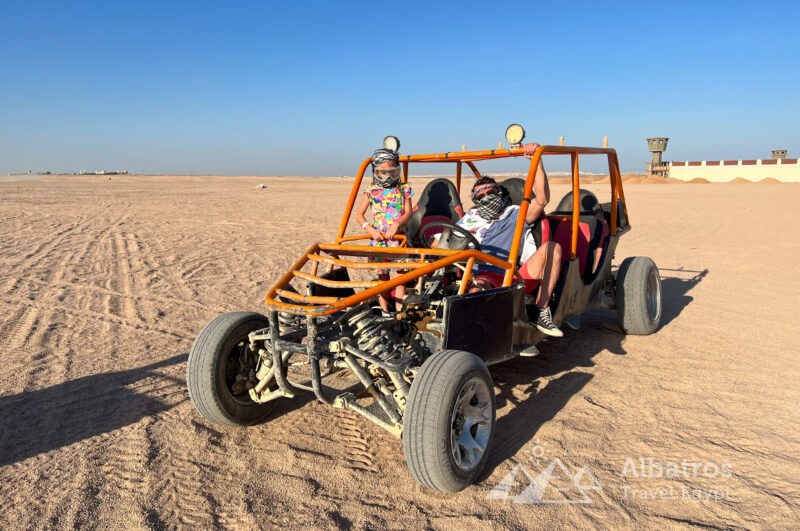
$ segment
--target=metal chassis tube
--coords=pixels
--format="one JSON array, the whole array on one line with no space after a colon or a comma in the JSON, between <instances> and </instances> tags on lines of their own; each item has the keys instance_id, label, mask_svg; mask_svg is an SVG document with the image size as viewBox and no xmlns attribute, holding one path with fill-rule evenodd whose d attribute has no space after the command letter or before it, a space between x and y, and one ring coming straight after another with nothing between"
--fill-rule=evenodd
<instances>
[{"instance_id":1,"label":"metal chassis tube","mask_svg":"<svg viewBox=\"0 0 800 531\"><path fill-rule=\"evenodd\" d=\"M351 409L393 434L399 435L402 430L402 417L398 411L377 388L375 382L356 360L356 356L383 369L387 372L403 398L407 395L408 385L399 374L408 366L387 363L347 345L343 350L344 356L343 361L389 418L391 422L387 422L358 404L350 393L343 393L331 399L323 389L319 359L316 319L311 316L306 316L307 336L306 347L280 339L277 321L277 310L269 311L270 337L267 347L274 368L273 373L281 395L291 398L304 387L292 384L286 376L284 367L281 361L281 351L287 351L308 355L311 371L312 390L319 401L337 408L346 408Z\"/></svg>"},{"instance_id":2,"label":"metal chassis tube","mask_svg":"<svg viewBox=\"0 0 800 531\"><path fill-rule=\"evenodd\" d=\"M311 376L313 392L319 401L329 405L334 405L334 399L329 398L325 393L322 387L319 361L319 357L317 345L317 330L315 318L311 316L307 316L307 343L306 348L309 359L311 370Z\"/></svg>"},{"instance_id":3,"label":"metal chassis tube","mask_svg":"<svg viewBox=\"0 0 800 531\"><path fill-rule=\"evenodd\" d=\"M291 345L295 348L297 345L282 341L279 337L279 329L276 311L270 311L268 317L270 329L270 340L268 348L273 366L273 374L280 390L283 392L284 396L293 397L300 389L291 384L286 377L285 370L281 358L281 350L294 350L294 348L285 348Z\"/></svg>"},{"instance_id":4,"label":"metal chassis tube","mask_svg":"<svg viewBox=\"0 0 800 531\"><path fill-rule=\"evenodd\" d=\"M408 363L403 365L391 364L380 360L349 345L345 349L348 353L353 355L373 364L386 371L396 388L400 392L400 396L405 399L409 391L409 384L402 377L402 372L408 367Z\"/></svg>"},{"instance_id":5,"label":"metal chassis tube","mask_svg":"<svg viewBox=\"0 0 800 531\"><path fill-rule=\"evenodd\" d=\"M345 356L345 361L348 366L361 382L373 398L389 417L395 425L401 422L401 417L397 410L389 404L384 395L377 389L374 381L366 371L359 364L353 355L348 352Z\"/></svg>"}]
</instances>

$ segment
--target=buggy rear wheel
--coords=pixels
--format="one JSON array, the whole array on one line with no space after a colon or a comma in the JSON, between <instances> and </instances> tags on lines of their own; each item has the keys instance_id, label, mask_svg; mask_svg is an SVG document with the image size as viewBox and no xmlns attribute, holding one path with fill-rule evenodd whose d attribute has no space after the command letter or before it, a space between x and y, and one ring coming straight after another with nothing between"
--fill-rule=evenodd
<instances>
[{"instance_id":1,"label":"buggy rear wheel","mask_svg":"<svg viewBox=\"0 0 800 531\"><path fill-rule=\"evenodd\" d=\"M220 315L206 325L200 333L192 346L187 363L187 384L191 401L197 410L207 419L215 423L231 425L247 425L255 423L266 416L274 406L274 401L261 404L252 401L247 390L240 383L243 377L247 378L251 371L255 371L258 355L250 349L248 338L250 332L268 327L267 318L261 314L249 312L235 312Z\"/></svg>"},{"instance_id":2,"label":"buggy rear wheel","mask_svg":"<svg viewBox=\"0 0 800 531\"><path fill-rule=\"evenodd\" d=\"M617 310L620 324L625 333L635 335L649 335L656 331L660 323L662 312L662 291L660 275L657 266L650 257L629 257L624 260L619 269L616 280L616 298Z\"/></svg>"},{"instance_id":3,"label":"buggy rear wheel","mask_svg":"<svg viewBox=\"0 0 800 531\"><path fill-rule=\"evenodd\" d=\"M495 397L491 377L483 361L472 353L456 350L446 350L437 353L426 360L412 384L404 418L403 444L406 460L412 476L424 486L446 492L456 492L473 483L481 472L488 456L495 422Z\"/></svg>"}]
</instances>

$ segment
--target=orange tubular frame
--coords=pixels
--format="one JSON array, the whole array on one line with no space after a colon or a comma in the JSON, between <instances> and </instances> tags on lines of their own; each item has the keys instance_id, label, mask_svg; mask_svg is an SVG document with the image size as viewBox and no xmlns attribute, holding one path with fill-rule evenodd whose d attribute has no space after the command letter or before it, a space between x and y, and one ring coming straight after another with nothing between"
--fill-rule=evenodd
<instances>
[{"instance_id":1,"label":"orange tubular frame","mask_svg":"<svg viewBox=\"0 0 800 531\"><path fill-rule=\"evenodd\" d=\"M352 212L371 158L366 158L361 164L350 193L334 244L319 243L312 245L266 295L266 304L275 310L294 314L320 316L332 314L365 301L379 294L453 264L466 263L465 271L458 294L465 294L475 264L484 264L496 266L505 271L503 286L511 286L517 270L516 258L519 254L529 202L523 200L521 204L508 261L474 250L463 250L408 248L406 236L398 236L402 247L374 247L347 244L369 238L368 234L345 236ZM580 179L578 159L581 154L606 155L608 159L611 190L611 235L616 235L619 229L618 209L621 204L626 220L628 219L616 153L614 149L565 146L539 146L531 158L523 195L530 198L537 169L543 155L571 155L573 198L573 215L558 219L571 222L572 232L569 253L570 259L576 259L579 215L580 211ZM403 169L403 182L407 182L409 165L414 162L437 163L443 162L456 163L456 187L461 190L462 167L465 163L477 178L481 175L473 162L484 160L523 156L523 148L512 148L479 151L400 156ZM317 276L319 264L356 269L393 269L403 273L387 281L364 281L334 280ZM364 289L346 297L312 296L309 288L313 285L335 288ZM348 256L375 258L391 258L401 261L387 262L357 262L341 258ZM289 284L295 277L307 283L309 294L297 293ZM310 274L300 271L308 262L312 262Z\"/></svg>"}]
</instances>

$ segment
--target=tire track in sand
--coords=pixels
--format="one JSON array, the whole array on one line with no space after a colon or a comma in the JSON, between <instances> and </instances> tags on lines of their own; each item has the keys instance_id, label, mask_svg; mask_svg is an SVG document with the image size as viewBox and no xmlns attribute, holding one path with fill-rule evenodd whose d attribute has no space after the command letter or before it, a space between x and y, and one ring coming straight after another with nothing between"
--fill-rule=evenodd
<instances>
[{"instance_id":1,"label":"tire track in sand","mask_svg":"<svg viewBox=\"0 0 800 531\"><path fill-rule=\"evenodd\" d=\"M135 323L118 316L90 310L86 310L66 308L58 308L58 312L79 319L90 319L102 322L106 321L114 325L123 326L131 328L140 331L150 332L170 336L182 340L193 337L195 332L186 330L183 334L151 326L147 326L143 323ZM3 302L14 305L21 305L32 308L39 308L28 300L13 299L6 297L0 297L0 302Z\"/></svg>"},{"instance_id":2,"label":"tire track in sand","mask_svg":"<svg viewBox=\"0 0 800 531\"><path fill-rule=\"evenodd\" d=\"M128 261L131 266L133 276L131 280L133 288L133 291L129 295L134 299L134 303L141 309L142 315L148 322L154 323L158 321L162 313L154 304L152 299L148 296L136 296L136 293L143 293L147 294L149 291L149 282L148 278L152 269L147 262L152 259L152 253L150 248L144 245L138 236L134 233L126 233L124 236L126 244L126 250Z\"/></svg>"},{"instance_id":3,"label":"tire track in sand","mask_svg":"<svg viewBox=\"0 0 800 531\"><path fill-rule=\"evenodd\" d=\"M369 441L362 431L359 423L359 419L354 418L356 414L352 412L337 410L337 423L338 431L337 435L345 450L346 465L351 468L362 471L377 473L377 468L375 464L375 457L370 447Z\"/></svg>"},{"instance_id":4,"label":"tire track in sand","mask_svg":"<svg viewBox=\"0 0 800 531\"><path fill-rule=\"evenodd\" d=\"M14 372L20 376L16 380L28 390L45 387L56 378L68 378L72 367L75 351L82 343L80 339L70 341L80 334L74 332L67 338L58 323L64 315L55 308L64 304L69 290L58 287L76 264L80 263L97 241L86 218L81 218L59 231L56 237L41 244L17 263L17 275L5 293L18 300L10 302L19 308L13 330L8 343L12 351L19 351L21 355L12 357L17 366ZM78 296L76 302L68 301L80 307L84 305L83 297Z\"/></svg>"},{"instance_id":5,"label":"tire track in sand","mask_svg":"<svg viewBox=\"0 0 800 531\"><path fill-rule=\"evenodd\" d=\"M37 246L17 261L7 265L9 270L18 271L28 271L32 269L46 257L50 256L55 249L59 248L66 238L71 235L75 228L85 223L87 218L79 217L79 219L68 225L61 225L60 229L54 234L44 230L40 235L42 239L40 242L30 242Z\"/></svg>"},{"instance_id":6,"label":"tire track in sand","mask_svg":"<svg viewBox=\"0 0 800 531\"><path fill-rule=\"evenodd\" d=\"M13 353L17 352L22 353L25 347L29 342L32 335L34 334L39 323L39 316L40 312L39 308L32 306L20 306L12 319L8 319L10 324L9 329L3 336L7 338L8 349Z\"/></svg>"},{"instance_id":7,"label":"tire track in sand","mask_svg":"<svg viewBox=\"0 0 800 531\"><path fill-rule=\"evenodd\" d=\"M105 277L103 281L103 286L109 286L116 272L114 264L118 262L115 258L111 236L112 232L124 224L127 218L123 217L111 221L104 219L98 220L102 224L100 228L91 227L81 232L82 238L78 243L79 247L73 258L69 261L62 263L58 269L58 274L49 281L55 286L61 288L62 292L70 294L69 303L75 308L100 308L105 313L115 314L115 307L108 297L101 297L98 305L96 295L93 291L94 285L77 279ZM106 326L105 331L110 333L110 327ZM64 298L60 298L58 302L64 302Z\"/></svg>"},{"instance_id":8,"label":"tire track in sand","mask_svg":"<svg viewBox=\"0 0 800 531\"><path fill-rule=\"evenodd\" d=\"M29 461L1 469L3 480L0 485L0 521L8 521L8 529L59 528L74 527L63 521L71 516L65 513L66 508L75 505L74 500L79 497L86 484L87 464L91 462L91 457L83 454L71 454L70 458L65 460L64 455L70 449L62 449L61 451L41 454L35 458L33 464Z\"/></svg>"},{"instance_id":9,"label":"tire track in sand","mask_svg":"<svg viewBox=\"0 0 800 531\"><path fill-rule=\"evenodd\" d=\"M186 275L182 272L178 272L174 266L175 262L179 261L179 258L169 254L158 238L151 240L145 240L142 242L145 252L142 257L150 266L151 270L159 273L168 280L167 281L178 295L178 299L184 302L193 301L197 299L197 293L189 284L186 280ZM166 264L158 257L166 257L170 264Z\"/></svg>"},{"instance_id":10,"label":"tire track in sand","mask_svg":"<svg viewBox=\"0 0 800 531\"><path fill-rule=\"evenodd\" d=\"M114 246L119 270L116 275L120 282L119 290L122 301L121 315L135 322L152 327L163 321L163 317L167 312L172 311L179 315L185 315L188 306L196 312L204 308L196 299L194 292L178 279L170 267L163 266L157 255L158 248L134 232L122 231L114 234ZM160 291L159 284L163 278L171 279L168 283L172 288L173 296L161 297L150 295L154 291ZM181 325L186 321L182 319L179 323L170 324L170 328L178 331L188 338L196 332Z\"/></svg>"},{"instance_id":11,"label":"tire track in sand","mask_svg":"<svg viewBox=\"0 0 800 531\"><path fill-rule=\"evenodd\" d=\"M77 386L58 396L59 410L51 419L56 441L51 445L45 441L36 455L0 468L0 528L11 528L2 524L6 520L15 527L34 528L44 521L49 528L81 527L97 519L114 524L112 528L141 527L159 522L150 509L151 478L160 476L160 468L150 466L158 452L152 433L153 426L170 426L179 421L173 419L179 414L179 405L188 399L184 389L176 385L177 374L186 370L185 362L157 369L144 378L132 381L125 375L113 375L118 381L110 383L106 390L88 391L86 386ZM141 411L143 418L116 428L114 420L132 409ZM140 507L141 518L140 522L132 521L129 514L115 512L120 505L124 507ZM96 426L98 433L86 438L80 438L86 426ZM75 425L71 420L79 417L83 426ZM19 437L10 444L21 444ZM125 400L123 396L133 397L134 401ZM31 437L23 433L22 440ZM36 493L48 493L42 497Z\"/></svg>"},{"instance_id":12,"label":"tire track in sand","mask_svg":"<svg viewBox=\"0 0 800 531\"><path fill-rule=\"evenodd\" d=\"M117 276L120 281L120 288L123 295L121 316L127 320L139 324L144 324L145 321L134 299L133 269L131 263L131 257L127 247L127 242L124 236L120 233L116 232L113 237L116 262L120 270Z\"/></svg>"},{"instance_id":13,"label":"tire track in sand","mask_svg":"<svg viewBox=\"0 0 800 531\"><path fill-rule=\"evenodd\" d=\"M42 310L28 301L20 303L12 329L7 337L9 350L12 354L9 362L14 368L10 370L17 375L15 379L17 385L22 384L22 389L15 387L5 390L10 393L46 387L56 376L54 372L56 364L70 360L59 360L57 355L52 352L52 345L58 335L51 310ZM57 376L62 377L63 373Z\"/></svg>"},{"instance_id":14,"label":"tire track in sand","mask_svg":"<svg viewBox=\"0 0 800 531\"><path fill-rule=\"evenodd\" d=\"M103 440L97 450L98 472L104 484L104 496L113 500L106 500L101 506L100 520L106 522L109 528L145 527L151 519L147 509L147 499L153 475L148 468L153 456L150 432L158 416L152 414L141 421L114 432L102 435ZM132 522L130 514L120 514L114 509L118 507L139 508L139 522Z\"/></svg>"},{"instance_id":15,"label":"tire track in sand","mask_svg":"<svg viewBox=\"0 0 800 531\"><path fill-rule=\"evenodd\" d=\"M61 322L62 312L58 308L66 304L78 308L84 308L90 305L92 297L81 287L75 290L62 287L66 279L80 276L81 267L91 272L93 266L98 260L103 239L114 227L124 222L120 219L113 223L103 224L98 231L93 223L85 219L73 227L70 239L65 241L63 247L53 248L60 253L53 255L46 274L37 280L45 285L47 289L42 293L49 293L51 297L43 296L36 301L46 305L46 298L52 298L52 304L47 306L45 322L49 323L39 341L39 351L34 357L35 364L28 373L28 387L40 387L44 381L48 383L59 379L70 379L76 355L86 343L80 331Z\"/></svg>"},{"instance_id":16,"label":"tire track in sand","mask_svg":"<svg viewBox=\"0 0 800 531\"><path fill-rule=\"evenodd\" d=\"M215 512L214 502L203 494L203 484L201 480L204 471L193 461L186 456L159 451L156 458L150 466L159 472L160 480L156 482L153 488L154 492L155 505L158 509L157 515L159 520L165 522L178 522L184 525L203 528L219 527L219 522L212 516Z\"/></svg>"}]
</instances>

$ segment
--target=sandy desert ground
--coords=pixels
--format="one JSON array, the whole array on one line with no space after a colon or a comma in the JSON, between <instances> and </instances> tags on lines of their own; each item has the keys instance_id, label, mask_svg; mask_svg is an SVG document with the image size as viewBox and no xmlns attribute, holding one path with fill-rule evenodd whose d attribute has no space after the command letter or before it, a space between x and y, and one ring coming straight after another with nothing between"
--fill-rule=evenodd
<instances>
[{"instance_id":1,"label":"sandy desert ground","mask_svg":"<svg viewBox=\"0 0 800 531\"><path fill-rule=\"evenodd\" d=\"M261 310L264 293L313 240L329 240L336 230L349 189L349 180L230 177L51 176L35 180L0 180L0 331L4 345L0 376L0 526L4 528L341 528L468 529L685 527L788 529L800 522L800 322L798 310L800 242L795 223L800 185L673 184L666 186L631 184L625 188L634 230L621 240L617 256L650 255L661 268L665 301L663 327L652 337L625 337L609 328L616 315L599 309L584 317L582 329L541 345L541 356L492 367L498 400L497 433L485 479L458 495L424 490L407 474L400 441L352 413L333 410L306 397L280 403L268 421L243 430L214 426L199 417L188 400L184 377L188 348L203 325L222 311ZM545 504L491 498L494 487L516 469L515 496L529 484L521 469L535 477L557 460L571 473L586 467L603 487L585 493L590 503L557 503L582 498L563 475L551 479ZM558 200L567 189L556 183L552 194Z\"/></svg>"}]
</instances>

